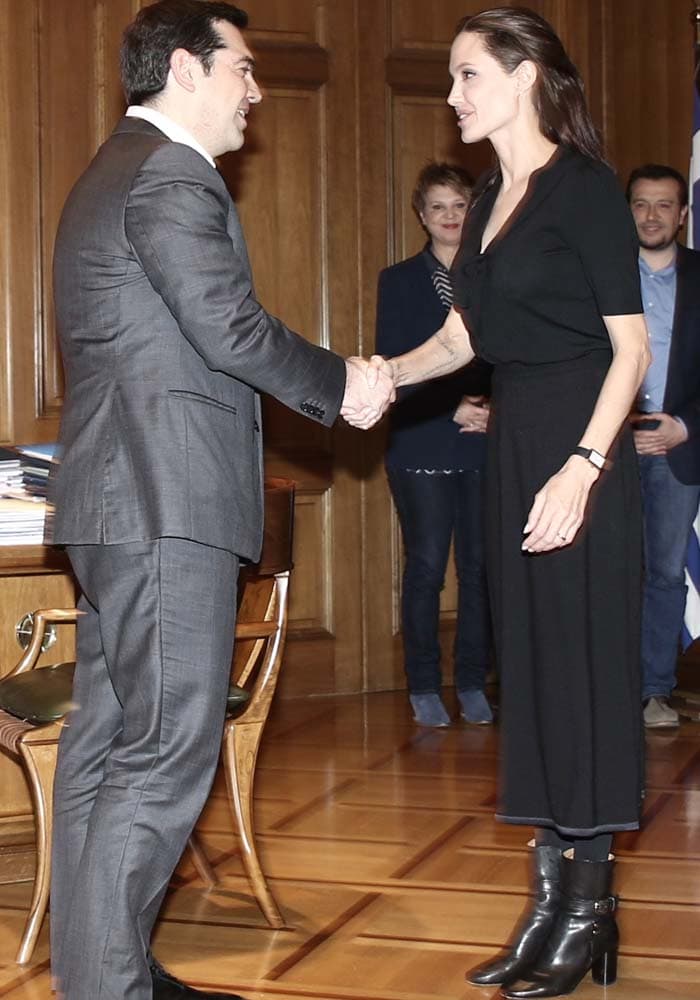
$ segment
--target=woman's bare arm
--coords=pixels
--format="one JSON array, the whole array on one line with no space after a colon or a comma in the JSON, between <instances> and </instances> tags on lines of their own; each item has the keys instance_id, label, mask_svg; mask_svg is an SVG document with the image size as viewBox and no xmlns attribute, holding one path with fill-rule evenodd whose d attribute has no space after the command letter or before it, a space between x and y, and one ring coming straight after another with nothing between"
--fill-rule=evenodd
<instances>
[{"instance_id":1,"label":"woman's bare arm","mask_svg":"<svg viewBox=\"0 0 700 1000\"><path fill-rule=\"evenodd\" d=\"M460 314L452 307L449 312L443 325L436 333L420 346L405 354L389 359L384 359L376 355L371 360L374 365L388 372L392 378L396 387L419 383L448 374L468 364L474 356L468 332Z\"/></svg>"}]
</instances>

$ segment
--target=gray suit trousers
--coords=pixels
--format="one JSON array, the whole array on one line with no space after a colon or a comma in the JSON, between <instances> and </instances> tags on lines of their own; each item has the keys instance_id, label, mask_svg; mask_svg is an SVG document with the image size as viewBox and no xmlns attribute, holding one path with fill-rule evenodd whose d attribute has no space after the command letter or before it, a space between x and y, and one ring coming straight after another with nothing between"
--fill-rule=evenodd
<instances>
[{"instance_id":1,"label":"gray suit trousers","mask_svg":"<svg viewBox=\"0 0 700 1000\"><path fill-rule=\"evenodd\" d=\"M232 655L239 559L231 553L177 537L122 544L69 546L68 553L82 590L74 698L77 704L61 737L54 798L53 865L51 900L52 973L65 1000L151 1000L152 989L147 957L152 928L174 869L209 792L218 759Z\"/></svg>"}]
</instances>

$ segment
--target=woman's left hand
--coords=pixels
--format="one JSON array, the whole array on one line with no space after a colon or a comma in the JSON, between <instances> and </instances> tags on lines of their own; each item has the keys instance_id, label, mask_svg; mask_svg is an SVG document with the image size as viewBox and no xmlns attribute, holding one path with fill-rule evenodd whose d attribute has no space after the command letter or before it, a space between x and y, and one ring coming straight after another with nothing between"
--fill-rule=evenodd
<instances>
[{"instance_id":1,"label":"woman's left hand","mask_svg":"<svg viewBox=\"0 0 700 1000\"><path fill-rule=\"evenodd\" d=\"M524 530L525 537L521 548L528 553L540 553L564 547L572 542L583 522L588 498L591 489L600 472L587 459L577 456L571 456L560 470L548 480L535 496Z\"/></svg>"}]
</instances>

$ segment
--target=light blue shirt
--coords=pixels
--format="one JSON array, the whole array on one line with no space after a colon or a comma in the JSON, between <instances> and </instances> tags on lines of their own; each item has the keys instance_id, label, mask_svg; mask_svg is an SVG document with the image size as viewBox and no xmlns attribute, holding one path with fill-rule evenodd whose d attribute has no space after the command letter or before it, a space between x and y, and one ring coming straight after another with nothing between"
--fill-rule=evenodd
<instances>
[{"instance_id":1,"label":"light blue shirt","mask_svg":"<svg viewBox=\"0 0 700 1000\"><path fill-rule=\"evenodd\" d=\"M640 255L639 266L644 314L649 332L652 360L644 379L638 397L639 410L645 412L663 412L663 405L667 376L676 294L676 260L661 270L653 271Z\"/></svg>"}]
</instances>

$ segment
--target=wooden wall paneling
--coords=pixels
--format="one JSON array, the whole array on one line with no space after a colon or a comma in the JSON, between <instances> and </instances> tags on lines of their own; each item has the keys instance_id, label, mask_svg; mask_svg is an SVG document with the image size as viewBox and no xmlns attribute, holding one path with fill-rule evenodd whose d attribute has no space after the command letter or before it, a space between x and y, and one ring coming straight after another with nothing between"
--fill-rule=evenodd
<instances>
[{"instance_id":1,"label":"wooden wall paneling","mask_svg":"<svg viewBox=\"0 0 700 1000\"><path fill-rule=\"evenodd\" d=\"M316 490L297 491L295 506L294 546L293 550L294 570L291 577L288 640L278 691L280 697L307 695L333 694L335 690L334 664L337 639L334 629L333 612L333 590L343 571L332 564L331 526L335 487Z\"/></svg>"},{"instance_id":2,"label":"wooden wall paneling","mask_svg":"<svg viewBox=\"0 0 700 1000\"><path fill-rule=\"evenodd\" d=\"M292 633L308 632L329 635L332 624L330 612L331 608L328 594L330 575L328 563L328 547L324 542L324 531L328 516L327 506L331 500L330 489L316 492L309 491L298 494L295 501L295 512L293 557L295 569L290 587L289 615L290 623L289 628Z\"/></svg>"},{"instance_id":3,"label":"wooden wall paneling","mask_svg":"<svg viewBox=\"0 0 700 1000\"><path fill-rule=\"evenodd\" d=\"M7 324L3 344L7 363L0 419L0 439L7 441L52 440L56 435L63 390L62 373L55 337L51 279L51 267L55 229L68 191L121 113L123 106L118 70L118 46L122 29L138 8L137 0L29 0L21 4L3 4L4 30L17 42L8 48L4 64L8 79L26 81L20 102L13 91L3 106L4 133L8 138L2 167L6 199L1 217L7 237L2 244L11 248L12 279L2 292Z\"/></svg>"},{"instance_id":4,"label":"wooden wall paneling","mask_svg":"<svg viewBox=\"0 0 700 1000\"><path fill-rule=\"evenodd\" d=\"M455 115L443 99L399 94L394 99L393 110L394 152L394 188L396 231L396 261L416 253L425 244L426 236L411 207L411 198L418 173L429 160L447 161L461 165L468 169L475 158L474 147L467 147L460 141ZM472 171L475 175L482 171L479 163Z\"/></svg>"},{"instance_id":5,"label":"wooden wall paneling","mask_svg":"<svg viewBox=\"0 0 700 1000\"><path fill-rule=\"evenodd\" d=\"M95 151L95 97L96 9L95 0L41 0L39 28L39 125L41 225L39 230L40 246L38 264L43 306L36 332L39 364L36 406L36 426L39 440L55 439L63 389L62 369L56 342L51 277L54 237L60 214L68 192Z\"/></svg>"},{"instance_id":6,"label":"wooden wall paneling","mask_svg":"<svg viewBox=\"0 0 700 1000\"><path fill-rule=\"evenodd\" d=\"M358 77L359 121L359 228L361 236L361 255L359 263L359 278L361 301L361 350L366 355L373 353L375 345L376 294L378 274L393 257L393 205L390 157L391 147L391 89L386 83L386 56L389 48L391 3L361 0L358 7L361 30L361 53ZM367 690L391 689L402 685L403 672L393 650L394 636L398 634L397 581L394 576L399 551L396 526L383 463L386 440L386 421L362 438L364 466L364 501L362 587L364 604L365 660L363 687Z\"/></svg>"},{"instance_id":7,"label":"wooden wall paneling","mask_svg":"<svg viewBox=\"0 0 700 1000\"><path fill-rule=\"evenodd\" d=\"M287 43L300 42L304 43L317 42L323 43L322 37L324 20L323 5L319 0L248 0L239 4L248 11L249 19L248 30L252 41L263 39L270 41Z\"/></svg>"},{"instance_id":8,"label":"wooden wall paneling","mask_svg":"<svg viewBox=\"0 0 700 1000\"><path fill-rule=\"evenodd\" d=\"M7 364L3 369L4 389L0 406L0 440L49 440L55 437L62 394L62 372L55 341L51 281L51 262L55 229L66 194L121 110L117 52L119 34L137 7L135 0L29 0L25 3L2 5L3 33L13 39L2 65L8 100L3 102L3 133L6 138L2 167L4 257L2 298L4 319L3 350ZM16 80L24 81L20 101L16 89Z\"/></svg>"},{"instance_id":9,"label":"wooden wall paneling","mask_svg":"<svg viewBox=\"0 0 700 1000\"><path fill-rule=\"evenodd\" d=\"M3 136L0 155L0 209L2 269L2 300L0 304L3 364L0 415L0 436L6 442L13 440L18 426L31 425L36 408L35 328L40 308L40 291L37 278L37 255L39 218L39 156L36 140L38 125L38 3L34 0L19 4L7 3L0 5L0 23L2 38L6 40L0 71L3 98L0 113L0 126Z\"/></svg>"},{"instance_id":10,"label":"wooden wall paneling","mask_svg":"<svg viewBox=\"0 0 700 1000\"><path fill-rule=\"evenodd\" d=\"M360 81L363 75L364 50L371 32L359 0L345 0L341 3L325 4L322 30L330 56L330 75L325 91L325 154L320 165L327 193L327 219L325 231L327 250L327 288L329 345L343 356L359 354L366 339L366 318L361 311L362 301L364 238L361 226L361 178L359 157L363 108L359 105ZM339 693L365 689L367 665L365 620L366 582L363 572L365 467L365 434L338 423L333 434L335 464L332 508L327 525L331 539L333 633L335 637L334 685Z\"/></svg>"},{"instance_id":11,"label":"wooden wall paneling","mask_svg":"<svg viewBox=\"0 0 700 1000\"><path fill-rule=\"evenodd\" d=\"M606 23L605 0L589 0L584 6L577 0L543 0L539 8L542 15L548 19L559 35L570 57L577 67L583 79L588 106L596 124L604 133L606 124L607 67L604 56L605 48L605 27Z\"/></svg>"},{"instance_id":12,"label":"wooden wall paneling","mask_svg":"<svg viewBox=\"0 0 700 1000\"><path fill-rule=\"evenodd\" d=\"M123 113L126 106L121 84L119 70L119 53L123 31L127 24L134 18L141 6L139 0L97 0L95 19L96 49L94 127L95 144L99 145L106 139Z\"/></svg>"},{"instance_id":13,"label":"wooden wall paneling","mask_svg":"<svg viewBox=\"0 0 700 1000\"><path fill-rule=\"evenodd\" d=\"M22 306L32 315L33 291L31 284L19 286L18 276L24 276L32 261L31 224L32 161L28 144L22 140L26 138L27 129L23 127L22 103L17 100L17 80L23 81L23 87L31 92L33 78L31 58L33 50L31 40L35 33L35 11L31 4L0 4L0 42L4 56L0 62L0 127L3 137L0 154L0 440L7 441L12 437L14 386L12 332L19 319L18 310ZM20 222L19 203L23 206L24 226Z\"/></svg>"},{"instance_id":14,"label":"wooden wall paneling","mask_svg":"<svg viewBox=\"0 0 700 1000\"><path fill-rule=\"evenodd\" d=\"M391 39L391 48L414 48L424 50L435 48L442 50L445 46L449 47L454 37L456 24L465 16L479 11L490 5L478 0L443 0L438 4L427 4L420 0L392 0ZM493 7L507 5L494 3Z\"/></svg>"},{"instance_id":15,"label":"wooden wall paneling","mask_svg":"<svg viewBox=\"0 0 700 1000\"><path fill-rule=\"evenodd\" d=\"M609 149L611 157L624 180L633 167L648 161L668 163L687 175L689 162L692 115L694 30L690 22L691 4L685 0L668 0L663 5L650 0L606 0L610 36L608 48L610 90L609 94L611 123Z\"/></svg>"},{"instance_id":16,"label":"wooden wall paneling","mask_svg":"<svg viewBox=\"0 0 700 1000\"><path fill-rule=\"evenodd\" d=\"M291 6L276 24L261 17L276 15L275 5L260 5L253 10L251 41L265 98L252 115L243 153L223 159L222 169L236 198L249 247L258 296L265 306L309 339L347 356L358 351L358 305L355 275L347 262L357 260L356 179L354 121L355 14L353 4L317 6L300 4L301 21L289 22ZM266 468L273 473L283 472L298 481L298 533L295 555L291 632L282 693L322 693L337 690L359 690L362 683L361 556L361 466L359 432L343 429L331 433L267 400L265 406ZM295 23L297 29L291 42L284 31ZM317 38L329 40L327 50L318 45Z\"/></svg>"},{"instance_id":17,"label":"wooden wall paneling","mask_svg":"<svg viewBox=\"0 0 700 1000\"><path fill-rule=\"evenodd\" d=\"M227 157L222 167L227 178L229 165L235 168L235 180L230 184L236 195L243 227L247 237L257 294L266 308L311 341L325 344L326 334L322 321L324 310L324 257L323 250L324 192L319 181L318 167L321 154L322 113L320 91L271 90L264 101L251 115L244 152ZM312 453L329 449L328 433L321 427L267 399L265 410L265 439L270 445L284 449L296 448L299 452Z\"/></svg>"}]
</instances>

